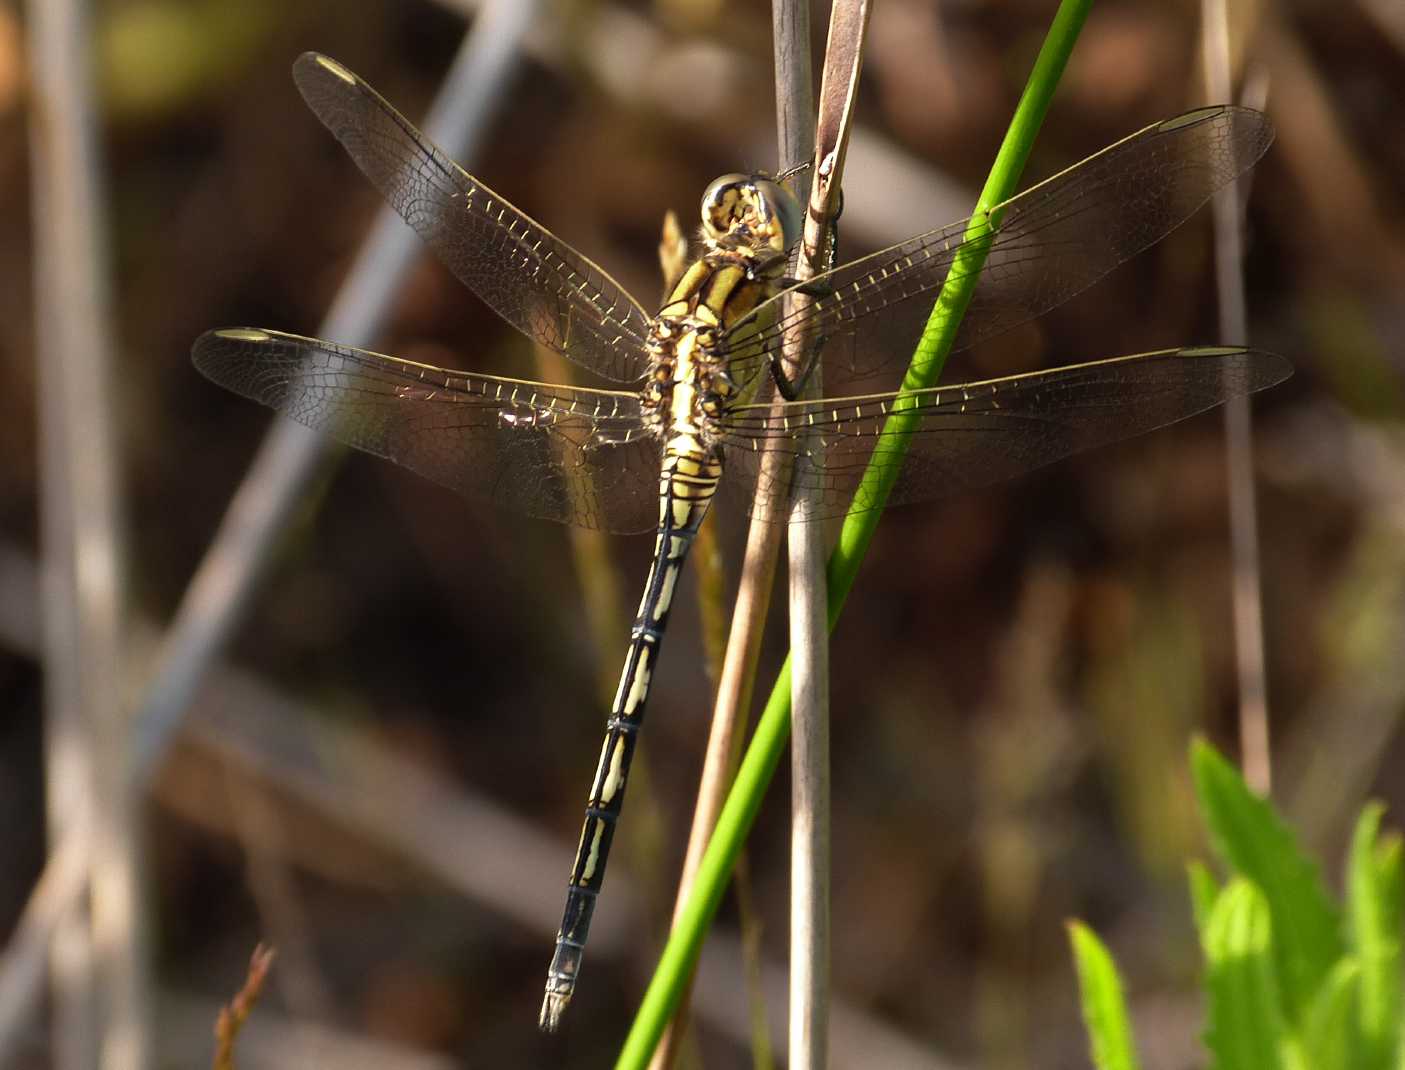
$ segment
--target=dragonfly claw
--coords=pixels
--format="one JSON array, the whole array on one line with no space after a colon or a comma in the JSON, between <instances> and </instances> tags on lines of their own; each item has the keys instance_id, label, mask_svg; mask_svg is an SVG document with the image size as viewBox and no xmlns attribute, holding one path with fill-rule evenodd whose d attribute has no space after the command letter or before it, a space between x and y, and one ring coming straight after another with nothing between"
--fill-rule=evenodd
<instances>
[{"instance_id":1,"label":"dragonfly claw","mask_svg":"<svg viewBox=\"0 0 1405 1070\"><path fill-rule=\"evenodd\" d=\"M539 1018L539 1028L548 1033L554 1033L558 1030L563 1015L569 1003L571 995L571 991L556 991L549 987L544 996Z\"/></svg>"}]
</instances>

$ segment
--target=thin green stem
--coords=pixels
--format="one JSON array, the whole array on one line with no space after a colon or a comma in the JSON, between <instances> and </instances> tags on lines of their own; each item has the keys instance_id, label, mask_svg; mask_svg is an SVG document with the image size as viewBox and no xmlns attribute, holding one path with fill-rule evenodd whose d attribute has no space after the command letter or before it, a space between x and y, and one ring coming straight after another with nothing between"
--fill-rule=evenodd
<instances>
[{"instance_id":1,"label":"thin green stem","mask_svg":"<svg viewBox=\"0 0 1405 1070\"><path fill-rule=\"evenodd\" d=\"M791 667L788 658L780 671L698 871L691 897L679 914L617 1062L616 1070L643 1070L673 1012L727 884L737 856L747 838L790 733ZM1062 0L974 212L966 237L973 239L955 260L902 383L903 392L935 385L973 292L1000 214L999 205L1011 197L1092 0ZM868 507L847 516L827 568L829 628L833 630L873 535L899 467L892 448L885 448L883 465L869 465L855 498ZM915 426L915 409L890 414L883 434L905 439Z\"/></svg>"}]
</instances>

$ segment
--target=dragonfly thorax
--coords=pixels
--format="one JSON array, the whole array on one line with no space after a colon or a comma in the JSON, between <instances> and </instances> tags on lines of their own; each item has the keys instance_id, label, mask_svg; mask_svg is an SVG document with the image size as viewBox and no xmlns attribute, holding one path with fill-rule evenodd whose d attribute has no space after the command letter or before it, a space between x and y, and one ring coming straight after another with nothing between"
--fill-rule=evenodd
<instances>
[{"instance_id":1,"label":"dragonfly thorax","mask_svg":"<svg viewBox=\"0 0 1405 1070\"><path fill-rule=\"evenodd\" d=\"M736 395L737 387L726 373L725 358L714 325L694 315L656 318L647 346L651 366L640 397L646 420L661 437L678 431L694 435L705 434L710 422L722 414L728 401Z\"/></svg>"},{"instance_id":2,"label":"dragonfly thorax","mask_svg":"<svg viewBox=\"0 0 1405 1070\"><path fill-rule=\"evenodd\" d=\"M729 374L729 329L775 292L784 263L783 254L773 253L762 260L756 253L711 246L684 273L652 321L645 345L649 365L641 395L642 415L655 434L686 433L710 442L712 424L723 416L729 406L748 399L752 391Z\"/></svg>"}]
</instances>

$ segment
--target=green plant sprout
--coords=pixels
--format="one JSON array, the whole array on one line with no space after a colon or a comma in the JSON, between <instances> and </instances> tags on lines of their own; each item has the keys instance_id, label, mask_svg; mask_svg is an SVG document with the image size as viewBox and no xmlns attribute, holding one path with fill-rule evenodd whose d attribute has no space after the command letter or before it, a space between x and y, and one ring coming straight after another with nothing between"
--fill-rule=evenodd
<instances>
[{"instance_id":1,"label":"green plant sprout","mask_svg":"<svg viewBox=\"0 0 1405 1070\"><path fill-rule=\"evenodd\" d=\"M1222 884L1203 863L1191 862L1188 874L1193 911L1204 961L1206 1027L1203 1037L1212 1070L1401 1070L1405 1065L1405 1045L1402 1041L1402 906L1405 902L1405 870L1400 833L1380 831L1384 806L1369 802L1357 820L1347 860L1344 910L1337 907L1323 884L1318 866L1301 851L1294 834L1268 802L1251 792L1236 769L1206 741L1196 739L1189 752L1195 789L1215 853L1229 872ZM1100 1070L1132 1070L1139 1065L1120 979L1110 954L1089 928L1074 922L1070 934L1093 1063Z\"/></svg>"}]
</instances>

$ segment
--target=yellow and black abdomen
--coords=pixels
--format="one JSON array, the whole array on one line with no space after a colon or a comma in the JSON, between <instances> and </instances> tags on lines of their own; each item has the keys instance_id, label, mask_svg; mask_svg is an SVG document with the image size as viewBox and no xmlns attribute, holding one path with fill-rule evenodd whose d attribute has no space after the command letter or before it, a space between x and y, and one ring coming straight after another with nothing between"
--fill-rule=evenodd
<instances>
[{"instance_id":1,"label":"yellow and black abdomen","mask_svg":"<svg viewBox=\"0 0 1405 1070\"><path fill-rule=\"evenodd\" d=\"M654 364L642 399L663 441L659 488L660 506L654 559L633 627L604 742L587 801L581 838L569 880L566 906L548 976L541 1016L543 1028L554 1030L573 992L625 790L638 732L642 724L652 676L683 563L708 509L722 473L721 457L707 436L708 421L741 392L727 375L719 341L725 328L754 309L769 287L732 258L705 257L684 273L655 320L648 345Z\"/></svg>"}]
</instances>

